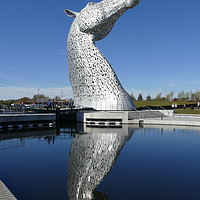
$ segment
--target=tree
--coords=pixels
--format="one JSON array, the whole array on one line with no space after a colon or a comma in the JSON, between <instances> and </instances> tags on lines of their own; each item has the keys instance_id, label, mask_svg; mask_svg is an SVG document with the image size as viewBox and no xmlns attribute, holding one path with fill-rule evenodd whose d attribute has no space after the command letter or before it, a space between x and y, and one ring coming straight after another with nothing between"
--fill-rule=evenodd
<instances>
[{"instance_id":1,"label":"tree","mask_svg":"<svg viewBox=\"0 0 200 200\"><path fill-rule=\"evenodd\" d=\"M23 97L23 98L18 99L18 102L22 102L27 103L31 102L31 99L27 97Z\"/></svg>"},{"instance_id":2,"label":"tree","mask_svg":"<svg viewBox=\"0 0 200 200\"><path fill-rule=\"evenodd\" d=\"M178 93L178 100L181 101L185 101L185 93L183 89L182 91Z\"/></svg>"},{"instance_id":3,"label":"tree","mask_svg":"<svg viewBox=\"0 0 200 200\"><path fill-rule=\"evenodd\" d=\"M39 99L46 98L44 94L35 94L32 99L33 102L37 102L38 100Z\"/></svg>"},{"instance_id":4,"label":"tree","mask_svg":"<svg viewBox=\"0 0 200 200\"><path fill-rule=\"evenodd\" d=\"M147 101L151 101L151 97L148 93L148 96L146 98Z\"/></svg>"},{"instance_id":5,"label":"tree","mask_svg":"<svg viewBox=\"0 0 200 200\"><path fill-rule=\"evenodd\" d=\"M158 93L155 99L157 101L161 101L161 93Z\"/></svg>"},{"instance_id":6,"label":"tree","mask_svg":"<svg viewBox=\"0 0 200 200\"><path fill-rule=\"evenodd\" d=\"M166 101L171 101L173 99L174 93L172 90L171 92L167 93L165 97L166 97Z\"/></svg>"},{"instance_id":7,"label":"tree","mask_svg":"<svg viewBox=\"0 0 200 200\"><path fill-rule=\"evenodd\" d=\"M166 97L166 101L170 101L170 94L168 94L170 93L166 94L165 99Z\"/></svg>"},{"instance_id":8,"label":"tree","mask_svg":"<svg viewBox=\"0 0 200 200\"><path fill-rule=\"evenodd\" d=\"M190 94L191 93L187 92L185 94L185 99L187 102L190 98Z\"/></svg>"},{"instance_id":9,"label":"tree","mask_svg":"<svg viewBox=\"0 0 200 200\"><path fill-rule=\"evenodd\" d=\"M195 93L195 100L198 101L200 100L200 91L198 89Z\"/></svg>"},{"instance_id":10,"label":"tree","mask_svg":"<svg viewBox=\"0 0 200 200\"><path fill-rule=\"evenodd\" d=\"M167 101L166 98L167 97L163 97L162 96L161 101Z\"/></svg>"},{"instance_id":11,"label":"tree","mask_svg":"<svg viewBox=\"0 0 200 200\"><path fill-rule=\"evenodd\" d=\"M194 94L191 90L190 95L190 100L193 101L195 100L195 92Z\"/></svg>"},{"instance_id":12,"label":"tree","mask_svg":"<svg viewBox=\"0 0 200 200\"><path fill-rule=\"evenodd\" d=\"M135 101L136 101L136 99L131 92L131 96L130 94L132 100Z\"/></svg>"},{"instance_id":13,"label":"tree","mask_svg":"<svg viewBox=\"0 0 200 200\"><path fill-rule=\"evenodd\" d=\"M139 101L143 101L143 99L142 94L139 94L137 100Z\"/></svg>"}]
</instances>

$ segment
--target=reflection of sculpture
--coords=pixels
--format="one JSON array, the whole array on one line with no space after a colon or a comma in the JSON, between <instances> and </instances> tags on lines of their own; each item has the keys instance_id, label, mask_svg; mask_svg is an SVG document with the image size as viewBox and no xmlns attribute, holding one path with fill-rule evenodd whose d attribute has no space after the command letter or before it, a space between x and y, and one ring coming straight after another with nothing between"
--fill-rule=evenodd
<instances>
[{"instance_id":1,"label":"reflection of sculpture","mask_svg":"<svg viewBox=\"0 0 200 200\"><path fill-rule=\"evenodd\" d=\"M132 8L138 4L139 0L104 0L98 3L88 3L86 7L79 13L73 12L69 10L65 10L66 14L71 17L76 17L72 25L69 33L67 42L68 60L69 73L74 95L75 105L77 107L91 107L98 110L133 110L135 106L127 92L123 88L114 71L109 63L103 55L95 45L95 41L100 40L107 36L118 19L127 9Z\"/></svg>"},{"instance_id":2,"label":"reflection of sculpture","mask_svg":"<svg viewBox=\"0 0 200 200\"><path fill-rule=\"evenodd\" d=\"M99 194L94 190L100 183L111 169L113 166L121 150L126 143L130 137L130 132L128 135L128 129L113 129L109 131L109 129L95 129L100 132L100 130L105 133L91 133L87 134L75 135L72 142L69 161L68 166L68 176L67 185L68 195L70 200L94 199L94 195ZM105 195L101 195L104 197L100 198L95 197L95 199L106 199ZM96 132L93 127L90 132ZM116 133L120 131L122 133ZM127 131L126 133L123 131Z\"/></svg>"}]
</instances>

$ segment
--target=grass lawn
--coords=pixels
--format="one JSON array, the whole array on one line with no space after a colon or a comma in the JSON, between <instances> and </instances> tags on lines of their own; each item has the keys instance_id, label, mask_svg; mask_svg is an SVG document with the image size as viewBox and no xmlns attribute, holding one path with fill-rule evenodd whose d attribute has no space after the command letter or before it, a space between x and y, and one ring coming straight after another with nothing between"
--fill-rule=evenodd
<instances>
[{"instance_id":1,"label":"grass lawn","mask_svg":"<svg viewBox=\"0 0 200 200\"><path fill-rule=\"evenodd\" d=\"M182 107L177 109L176 108L176 113L179 114L200 114L200 108L198 111L196 106L195 108L194 106L194 110L192 110L190 109L190 105L194 105L194 104L198 105L197 104L196 102L180 102L176 101L178 102L173 102L175 103L180 107ZM170 107L166 109L171 109L171 107L173 103L172 101L134 101L134 103L137 109L140 108L142 108L144 106L149 106L147 107L155 106L155 107L159 105L164 107L166 106ZM187 107L188 106L189 107L184 110L183 107L183 106L185 103Z\"/></svg>"},{"instance_id":2,"label":"grass lawn","mask_svg":"<svg viewBox=\"0 0 200 200\"><path fill-rule=\"evenodd\" d=\"M174 103L171 101L134 101L134 105L135 103L136 108L146 106L159 106L157 105L164 106L170 106ZM176 103L178 105L184 105L184 104L188 105L192 104L196 104L196 102L173 102Z\"/></svg>"},{"instance_id":3,"label":"grass lawn","mask_svg":"<svg viewBox=\"0 0 200 200\"><path fill-rule=\"evenodd\" d=\"M178 109L176 110L176 114L200 114L200 110L197 110L195 107L194 110L192 110L189 108L185 109L186 110L182 109Z\"/></svg>"},{"instance_id":4,"label":"grass lawn","mask_svg":"<svg viewBox=\"0 0 200 200\"><path fill-rule=\"evenodd\" d=\"M134 103L136 107L137 108L145 106L159 106L157 105L164 106L169 106L170 105L171 107L172 103L171 101L134 101Z\"/></svg>"}]
</instances>

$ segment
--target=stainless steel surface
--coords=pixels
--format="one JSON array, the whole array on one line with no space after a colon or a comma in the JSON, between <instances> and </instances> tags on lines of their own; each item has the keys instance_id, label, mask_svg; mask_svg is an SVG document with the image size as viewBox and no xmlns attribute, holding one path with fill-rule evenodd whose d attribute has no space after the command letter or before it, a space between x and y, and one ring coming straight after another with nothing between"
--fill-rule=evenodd
<instances>
[{"instance_id":1,"label":"stainless steel surface","mask_svg":"<svg viewBox=\"0 0 200 200\"><path fill-rule=\"evenodd\" d=\"M74 103L77 108L81 108L90 107L99 110L134 110L135 106L129 94L124 89L109 62L95 45L95 41L100 40L107 36L112 29L114 24L127 9L135 7L140 2L137 0L104 0L98 3L88 3L79 13L68 10L65 10L66 14L71 17L75 17L69 32L67 43L68 63L70 78L74 96Z\"/></svg>"},{"instance_id":2,"label":"stainless steel surface","mask_svg":"<svg viewBox=\"0 0 200 200\"><path fill-rule=\"evenodd\" d=\"M67 186L68 196L70 200L81 200L85 199L88 200L92 199L96 199L94 196L95 192L95 188L99 185L110 171L114 165L122 149L130 138L133 131L128 129L128 126L122 128L108 129L100 129L88 128L84 127L84 131L88 131L88 134L76 135L73 139L70 151L70 155L68 165L68 171Z\"/></svg>"}]
</instances>

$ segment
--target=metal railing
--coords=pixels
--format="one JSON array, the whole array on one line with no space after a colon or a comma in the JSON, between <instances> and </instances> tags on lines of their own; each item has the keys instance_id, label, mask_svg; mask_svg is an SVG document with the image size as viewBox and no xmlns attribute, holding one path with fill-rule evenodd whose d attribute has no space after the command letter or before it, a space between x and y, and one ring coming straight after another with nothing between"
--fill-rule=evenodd
<instances>
[{"instance_id":1,"label":"metal railing","mask_svg":"<svg viewBox=\"0 0 200 200\"><path fill-rule=\"evenodd\" d=\"M152 113L153 113L154 116L158 118L158 117L155 112L156 111L152 110L149 106L144 105L143 108L145 108L143 109L148 108L148 110ZM164 114L160 112L161 116L161 119L162 121L165 115ZM158 110L158 112L159 112L159 111Z\"/></svg>"},{"instance_id":2,"label":"metal railing","mask_svg":"<svg viewBox=\"0 0 200 200\"><path fill-rule=\"evenodd\" d=\"M1 109L1 110L0 114L3 115L10 115L17 114L21 114L25 111L23 111L18 108L14 109L10 107L11 108L5 108Z\"/></svg>"},{"instance_id":3,"label":"metal railing","mask_svg":"<svg viewBox=\"0 0 200 200\"><path fill-rule=\"evenodd\" d=\"M159 107L163 109L162 110L166 111L168 114L168 118L170 116L170 112L166 109L160 105L156 106L159 108Z\"/></svg>"},{"instance_id":4,"label":"metal railing","mask_svg":"<svg viewBox=\"0 0 200 200\"><path fill-rule=\"evenodd\" d=\"M148 106L144 105L143 108L145 108L143 109L148 108L148 110L153 110Z\"/></svg>"},{"instance_id":5,"label":"metal railing","mask_svg":"<svg viewBox=\"0 0 200 200\"><path fill-rule=\"evenodd\" d=\"M8 108L4 108L0 109L0 115L12 115L25 114L29 114L34 113L31 109L24 107L6 107Z\"/></svg>"}]
</instances>

